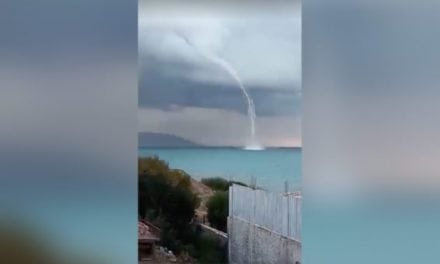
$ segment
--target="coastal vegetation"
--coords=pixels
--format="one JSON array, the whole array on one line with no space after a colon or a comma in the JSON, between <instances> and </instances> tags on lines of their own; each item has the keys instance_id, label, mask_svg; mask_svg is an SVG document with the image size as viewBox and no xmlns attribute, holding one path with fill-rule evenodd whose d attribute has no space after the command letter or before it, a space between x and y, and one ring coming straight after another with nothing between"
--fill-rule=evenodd
<instances>
[{"instance_id":1,"label":"coastal vegetation","mask_svg":"<svg viewBox=\"0 0 440 264\"><path fill-rule=\"evenodd\" d=\"M209 200L207 205L208 209L208 220L211 225L215 228L225 232L227 231L227 222L229 203L229 199L228 191L217 191Z\"/></svg>"},{"instance_id":2,"label":"coastal vegetation","mask_svg":"<svg viewBox=\"0 0 440 264\"><path fill-rule=\"evenodd\" d=\"M162 229L162 241L165 246L176 252L180 252L185 241L189 239L187 231L199 201L196 195L191 192L190 185L191 187L190 177L183 171L169 168L168 164L156 157L148 157L150 158L139 159L138 169L139 179L138 183L139 185L138 195L139 203L138 212L140 217L149 220Z\"/></svg>"},{"instance_id":3,"label":"coastal vegetation","mask_svg":"<svg viewBox=\"0 0 440 264\"><path fill-rule=\"evenodd\" d=\"M214 177L212 178L202 178L201 182L215 191L215 195L211 196L207 203L208 212L207 213L209 223L215 228L227 233L227 219L229 211L229 187L233 184L248 186L242 182L227 180L220 177Z\"/></svg>"},{"instance_id":4,"label":"coastal vegetation","mask_svg":"<svg viewBox=\"0 0 440 264\"><path fill-rule=\"evenodd\" d=\"M200 205L201 199L193 189L191 185L195 182L185 171L171 168L167 163L157 157L140 158L138 161L138 210L139 218L144 219L149 221L161 229L161 238L160 245L172 250L175 254L179 254L183 252L187 253L199 261L197 263L225 263L226 259L226 252L224 248L219 247L218 243L212 238L203 234L195 221L195 211ZM218 215L223 211L222 207L226 206L226 218L227 216L227 201L214 201L212 207L215 224L222 227L222 222L218 219ZM227 224L223 224L224 230ZM217 193L213 196L217 197Z\"/></svg>"},{"instance_id":5,"label":"coastal vegetation","mask_svg":"<svg viewBox=\"0 0 440 264\"><path fill-rule=\"evenodd\" d=\"M204 184L208 186L212 189L216 191L228 191L230 186L233 184L241 185L243 186L247 186L247 185L241 182L237 181L230 181L220 177L214 177L210 178L202 178L201 181Z\"/></svg>"}]
</instances>

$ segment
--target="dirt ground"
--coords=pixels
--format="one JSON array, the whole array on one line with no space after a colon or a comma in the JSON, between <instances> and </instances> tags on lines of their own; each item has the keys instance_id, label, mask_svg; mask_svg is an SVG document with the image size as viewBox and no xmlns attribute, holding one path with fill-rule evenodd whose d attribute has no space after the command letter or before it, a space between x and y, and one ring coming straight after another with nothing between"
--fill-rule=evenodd
<instances>
[{"instance_id":1,"label":"dirt ground","mask_svg":"<svg viewBox=\"0 0 440 264\"><path fill-rule=\"evenodd\" d=\"M206 205L209 199L214 193L214 192L211 188L200 182L196 180L192 179L191 180L191 184L192 192L198 195L199 198L201 199L199 207L195 210L195 214L198 221L202 223L206 223L208 221L207 218L207 207Z\"/></svg>"},{"instance_id":2,"label":"dirt ground","mask_svg":"<svg viewBox=\"0 0 440 264\"><path fill-rule=\"evenodd\" d=\"M179 256L175 257L173 256L171 257L160 251L159 247L156 247L155 253L155 257L153 259L140 261L137 263L142 264L192 264L197 263L195 260L188 255L187 254L183 254Z\"/></svg>"}]
</instances>

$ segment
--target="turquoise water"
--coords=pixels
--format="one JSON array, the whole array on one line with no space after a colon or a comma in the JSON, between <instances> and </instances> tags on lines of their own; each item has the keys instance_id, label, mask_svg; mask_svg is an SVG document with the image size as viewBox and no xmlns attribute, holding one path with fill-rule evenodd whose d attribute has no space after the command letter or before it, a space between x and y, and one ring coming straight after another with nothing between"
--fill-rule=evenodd
<instances>
[{"instance_id":1,"label":"turquoise water","mask_svg":"<svg viewBox=\"0 0 440 264\"><path fill-rule=\"evenodd\" d=\"M263 188L275 191L280 191L284 189L284 182L288 181L291 190L301 189L301 148L272 148L259 151L252 151L235 148L140 148L139 155L143 157L155 155L164 160L173 168L183 169L193 177L197 179L208 177L214 177L218 176L246 183L250 183L250 179L252 176L257 178L257 185Z\"/></svg>"}]
</instances>

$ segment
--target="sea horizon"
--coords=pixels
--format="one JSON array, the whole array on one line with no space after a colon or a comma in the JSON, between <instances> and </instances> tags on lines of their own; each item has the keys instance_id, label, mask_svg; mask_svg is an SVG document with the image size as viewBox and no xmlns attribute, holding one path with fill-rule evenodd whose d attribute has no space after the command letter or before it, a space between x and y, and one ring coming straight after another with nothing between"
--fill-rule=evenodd
<instances>
[{"instance_id":1,"label":"sea horizon","mask_svg":"<svg viewBox=\"0 0 440 264\"><path fill-rule=\"evenodd\" d=\"M138 149L182 149L180 148L187 149L240 149L250 151L259 151L271 149L302 149L302 146L263 146L262 149L256 150L246 149L246 146L204 146L201 145L197 146L139 146Z\"/></svg>"},{"instance_id":2,"label":"sea horizon","mask_svg":"<svg viewBox=\"0 0 440 264\"><path fill-rule=\"evenodd\" d=\"M241 147L202 147L198 146L184 147L170 147L139 147L139 158L155 156L168 163L171 168L183 170L196 180L200 180L204 178L220 177L229 180L239 181L249 185L251 178L256 178L258 187L273 191L283 191L286 180L293 191L297 191L302 189L302 168L301 164L302 154L302 149L297 147L271 147L260 150L247 150Z\"/></svg>"}]
</instances>

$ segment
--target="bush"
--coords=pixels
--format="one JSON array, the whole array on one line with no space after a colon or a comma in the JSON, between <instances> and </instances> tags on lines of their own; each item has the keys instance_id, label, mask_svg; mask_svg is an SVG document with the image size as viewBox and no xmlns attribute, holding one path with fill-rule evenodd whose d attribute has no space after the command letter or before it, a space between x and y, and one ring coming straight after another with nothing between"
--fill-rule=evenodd
<instances>
[{"instance_id":1,"label":"bush","mask_svg":"<svg viewBox=\"0 0 440 264\"><path fill-rule=\"evenodd\" d=\"M233 184L240 185L246 187L250 187L246 184L238 181L231 181L229 182L231 186Z\"/></svg>"},{"instance_id":2,"label":"bush","mask_svg":"<svg viewBox=\"0 0 440 264\"><path fill-rule=\"evenodd\" d=\"M138 213L141 218L146 218L159 226L162 230L163 236L162 240L164 244L174 251L179 251L182 246L181 241L185 235L184 231L188 229L196 208L199 202L198 197L192 193L190 176L183 171L170 169L167 163L156 157L145 158L139 159L138 170L139 175L138 188L138 199L139 204Z\"/></svg>"},{"instance_id":3,"label":"bush","mask_svg":"<svg viewBox=\"0 0 440 264\"><path fill-rule=\"evenodd\" d=\"M157 226L161 228L161 245L166 247L178 255L183 250L198 259L198 263L226 263L227 259L227 255L225 249L220 247L213 239L202 235L195 225L191 225L191 221L193 217L195 208L198 206L199 200L197 196L191 192L191 177L182 170L171 169L168 164L157 157L150 157L138 159L138 175L139 179L138 183L139 217L147 219ZM216 198L211 198L211 213L212 221L218 229L226 230L226 219L228 212L227 192L219 192L214 195ZM226 180L226 191L229 184Z\"/></svg>"},{"instance_id":4,"label":"bush","mask_svg":"<svg viewBox=\"0 0 440 264\"><path fill-rule=\"evenodd\" d=\"M219 191L227 191L229 187L230 183L226 180L222 178L218 177L213 177L215 178L203 178L201 181L201 182L209 187L214 190Z\"/></svg>"},{"instance_id":5,"label":"bush","mask_svg":"<svg viewBox=\"0 0 440 264\"><path fill-rule=\"evenodd\" d=\"M163 214L166 218L174 227L179 229L183 231L193 218L195 207L197 203L197 198L189 191L182 188L174 187L169 189L168 193L166 195L162 205L162 210Z\"/></svg>"},{"instance_id":6,"label":"bush","mask_svg":"<svg viewBox=\"0 0 440 264\"><path fill-rule=\"evenodd\" d=\"M206 235L201 235L197 240L195 244L196 246L196 257L201 264L211 264L215 263L218 264L227 263L227 252L223 249L219 247L218 243L215 239L210 237Z\"/></svg>"},{"instance_id":7,"label":"bush","mask_svg":"<svg viewBox=\"0 0 440 264\"><path fill-rule=\"evenodd\" d=\"M189 175L185 171L177 169L171 169L165 161L161 160L156 156L152 156L154 157L140 158L138 161L138 175L140 181L146 178L152 178L159 179L169 185L174 187L178 186L188 190L190 190L191 186L191 179Z\"/></svg>"},{"instance_id":8,"label":"bush","mask_svg":"<svg viewBox=\"0 0 440 264\"><path fill-rule=\"evenodd\" d=\"M229 203L228 199L229 197L228 192L216 192L209 200L207 204L208 210L208 219L210 224L217 229L221 230L226 232L227 226L227 219L229 211Z\"/></svg>"},{"instance_id":9,"label":"bush","mask_svg":"<svg viewBox=\"0 0 440 264\"><path fill-rule=\"evenodd\" d=\"M233 184L235 184L243 186L247 186L247 185L241 182L235 181L229 181L220 177L214 177L212 178L204 178L200 181L204 184L212 189L216 191L228 191L230 186Z\"/></svg>"}]
</instances>

